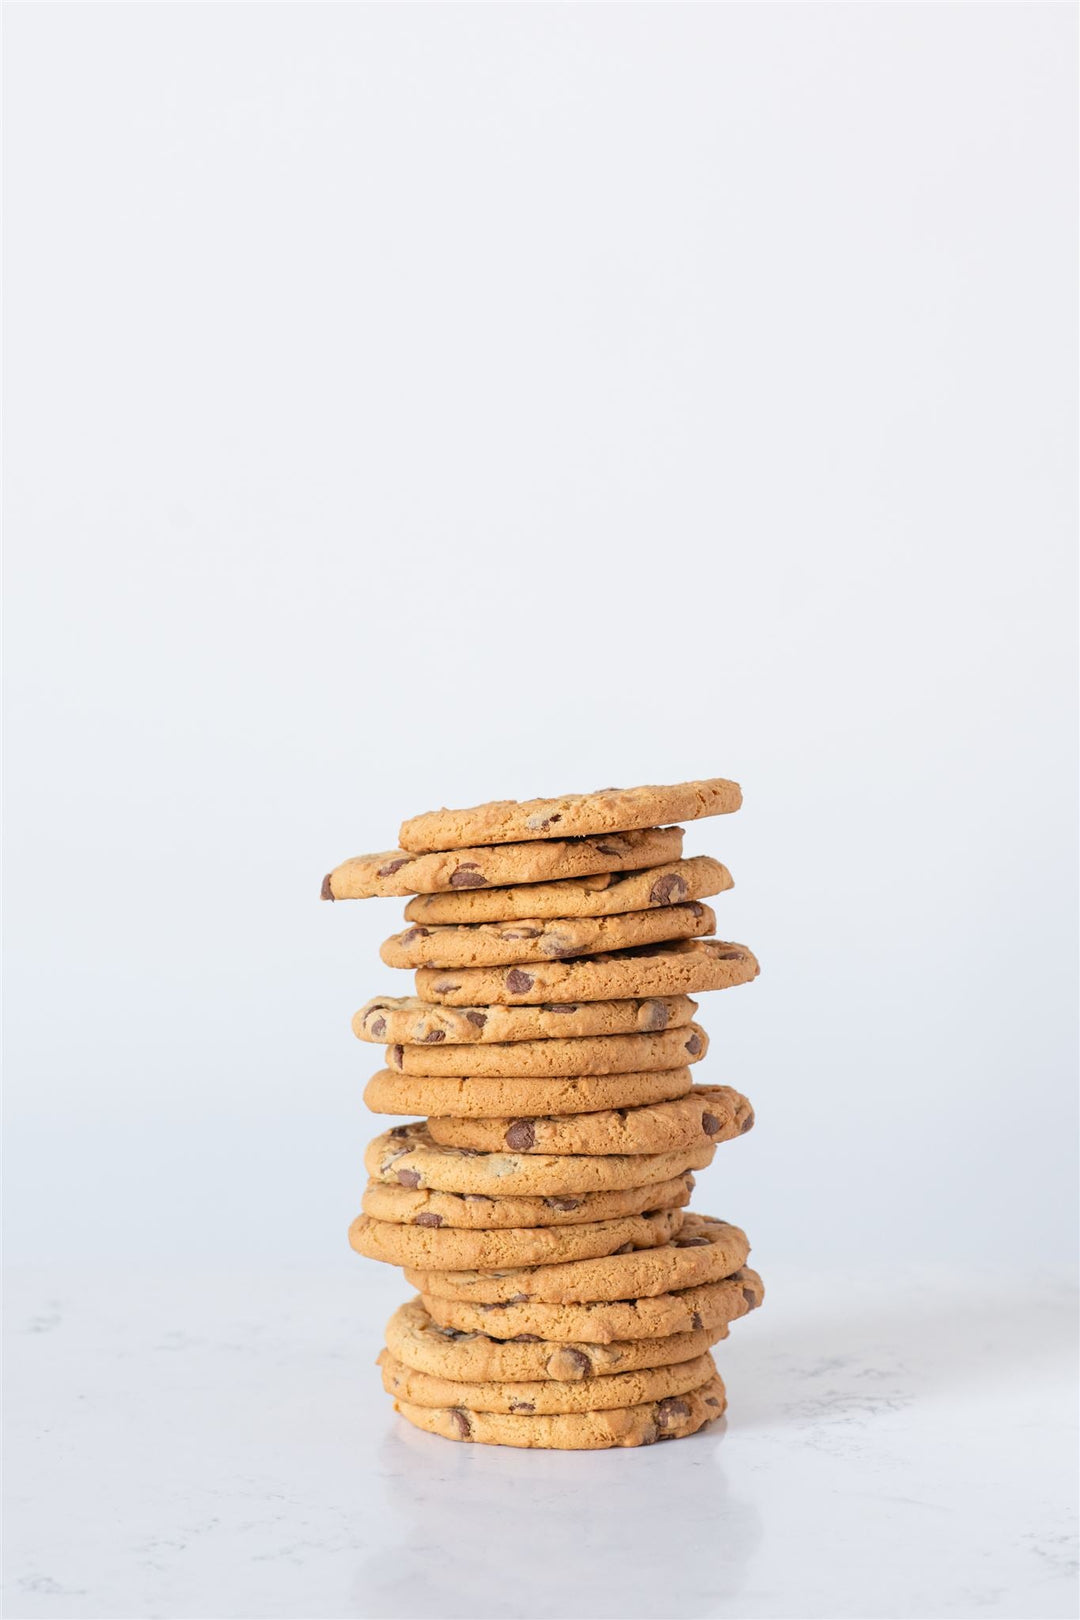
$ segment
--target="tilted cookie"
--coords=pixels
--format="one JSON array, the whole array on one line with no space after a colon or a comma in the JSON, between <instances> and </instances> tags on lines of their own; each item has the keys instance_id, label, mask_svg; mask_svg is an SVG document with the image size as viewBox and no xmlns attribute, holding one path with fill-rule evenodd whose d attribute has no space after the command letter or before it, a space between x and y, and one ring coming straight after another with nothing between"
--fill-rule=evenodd
<instances>
[{"instance_id":1,"label":"tilted cookie","mask_svg":"<svg viewBox=\"0 0 1080 1620\"><path fill-rule=\"evenodd\" d=\"M623 872L546 884L529 884L498 889L480 889L415 897L405 908L406 920L427 925L460 925L526 919L609 915L705 898L733 888L733 879L724 865L708 856L698 856L639 871Z\"/></svg>"},{"instance_id":2,"label":"tilted cookie","mask_svg":"<svg viewBox=\"0 0 1080 1620\"><path fill-rule=\"evenodd\" d=\"M540 1414L602 1411L685 1394L715 1376L715 1365L708 1351L686 1362L592 1377L576 1382L534 1380L517 1383L490 1381L460 1383L405 1366L386 1348L378 1356L387 1393L415 1405L427 1407L462 1406L473 1412Z\"/></svg>"},{"instance_id":3,"label":"tilted cookie","mask_svg":"<svg viewBox=\"0 0 1080 1620\"><path fill-rule=\"evenodd\" d=\"M451 1270L561 1263L568 1260L602 1257L628 1247L643 1248L670 1242L680 1234L684 1220L684 1210L678 1208L577 1225L483 1231L399 1224L374 1220L365 1214L355 1218L349 1229L349 1243L359 1254L394 1265Z\"/></svg>"},{"instance_id":4,"label":"tilted cookie","mask_svg":"<svg viewBox=\"0 0 1080 1620\"><path fill-rule=\"evenodd\" d=\"M684 1149L705 1139L718 1143L746 1133L754 1124L754 1113L746 1097L727 1086L696 1086L681 1097L661 1102L557 1116L477 1118L446 1115L429 1117L427 1123L432 1140L446 1146L496 1153L505 1148L525 1154L650 1154Z\"/></svg>"},{"instance_id":5,"label":"tilted cookie","mask_svg":"<svg viewBox=\"0 0 1080 1620\"><path fill-rule=\"evenodd\" d=\"M602 1192L557 1195L493 1197L479 1194L457 1194L370 1179L362 1198L362 1211L376 1219L400 1224L488 1231L499 1229L573 1225L683 1206L689 1202L694 1186L694 1175L688 1171L679 1176L640 1187Z\"/></svg>"},{"instance_id":6,"label":"tilted cookie","mask_svg":"<svg viewBox=\"0 0 1080 1620\"><path fill-rule=\"evenodd\" d=\"M648 1445L662 1439L675 1439L693 1434L723 1413L727 1396L718 1374L694 1391L631 1407L599 1412L538 1415L471 1412L463 1407L441 1408L426 1407L396 1399L394 1409L414 1426L452 1440L527 1448L587 1450Z\"/></svg>"},{"instance_id":7,"label":"tilted cookie","mask_svg":"<svg viewBox=\"0 0 1080 1620\"><path fill-rule=\"evenodd\" d=\"M474 968L558 960L708 934L716 927L715 915L709 906L698 902L596 918L584 917L555 920L534 919L495 924L431 927L415 924L382 942L380 958L390 967Z\"/></svg>"},{"instance_id":8,"label":"tilted cookie","mask_svg":"<svg viewBox=\"0 0 1080 1620\"><path fill-rule=\"evenodd\" d=\"M467 1269L452 1271L405 1268L406 1280L424 1296L454 1299L484 1304L499 1303L605 1301L636 1300L726 1278L745 1263L750 1247L744 1231L715 1218L688 1212L679 1235L666 1245L614 1254L607 1257L493 1271Z\"/></svg>"},{"instance_id":9,"label":"tilted cookie","mask_svg":"<svg viewBox=\"0 0 1080 1620\"><path fill-rule=\"evenodd\" d=\"M577 1302L550 1302L474 1303L423 1295L420 1302L436 1327L468 1335L494 1335L497 1342L511 1342L523 1335L545 1341L605 1345L656 1338L662 1345L674 1335L716 1330L758 1307L764 1297L764 1284L755 1270L742 1266L726 1278L644 1298Z\"/></svg>"},{"instance_id":10,"label":"tilted cookie","mask_svg":"<svg viewBox=\"0 0 1080 1620\"><path fill-rule=\"evenodd\" d=\"M684 830L677 826L638 829L604 837L485 846L422 854L399 850L357 856L342 863L323 878L322 897L325 901L385 896L390 897L546 882L655 866L680 859Z\"/></svg>"},{"instance_id":11,"label":"tilted cookie","mask_svg":"<svg viewBox=\"0 0 1080 1620\"><path fill-rule=\"evenodd\" d=\"M454 850L469 845L496 845L521 840L561 839L572 836L597 836L737 811L743 798L737 783L718 778L665 786L645 786L629 789L612 788L548 799L496 801L465 809L439 809L403 821L398 838L403 850L416 851Z\"/></svg>"},{"instance_id":12,"label":"tilted cookie","mask_svg":"<svg viewBox=\"0 0 1080 1620\"><path fill-rule=\"evenodd\" d=\"M425 1076L567 1077L672 1068L700 1061L708 1050L708 1038L702 1026L692 1024L655 1033L496 1043L483 1045L395 1044L386 1049L387 1066L401 1074Z\"/></svg>"},{"instance_id":13,"label":"tilted cookie","mask_svg":"<svg viewBox=\"0 0 1080 1620\"><path fill-rule=\"evenodd\" d=\"M569 1077L415 1077L382 1070L372 1077L364 1091L364 1103L374 1113L487 1119L508 1115L573 1115L659 1103L683 1097L690 1091L692 1082L689 1068Z\"/></svg>"},{"instance_id":14,"label":"tilted cookie","mask_svg":"<svg viewBox=\"0 0 1080 1620\"><path fill-rule=\"evenodd\" d=\"M483 1044L655 1032L688 1024L697 1010L697 1003L685 996L525 1006L449 1007L412 997L372 999L354 1015L352 1022L353 1033L360 1039L410 1045Z\"/></svg>"},{"instance_id":15,"label":"tilted cookie","mask_svg":"<svg viewBox=\"0 0 1080 1620\"><path fill-rule=\"evenodd\" d=\"M618 999L627 997L677 995L735 986L751 981L759 972L758 962L746 946L716 939L690 939L567 961L537 962L509 968L471 967L452 970L420 968L415 977L417 995L427 1001L451 1005L528 1004Z\"/></svg>"},{"instance_id":16,"label":"tilted cookie","mask_svg":"<svg viewBox=\"0 0 1080 1620\"><path fill-rule=\"evenodd\" d=\"M648 1368L686 1363L708 1351L714 1343L727 1336L727 1324L670 1335L602 1345L543 1340L530 1333L506 1342L482 1332L465 1332L437 1325L418 1296L396 1310L386 1327L386 1345L399 1363L437 1378L465 1382L556 1380L565 1383Z\"/></svg>"},{"instance_id":17,"label":"tilted cookie","mask_svg":"<svg viewBox=\"0 0 1080 1620\"><path fill-rule=\"evenodd\" d=\"M441 1146L434 1141L425 1122L393 1127L369 1143L363 1163L372 1179L392 1182L411 1189L433 1189L467 1195L570 1197L580 1194L642 1187L706 1167L715 1155L715 1143L705 1137L693 1147L659 1154L557 1155L490 1153Z\"/></svg>"}]
</instances>

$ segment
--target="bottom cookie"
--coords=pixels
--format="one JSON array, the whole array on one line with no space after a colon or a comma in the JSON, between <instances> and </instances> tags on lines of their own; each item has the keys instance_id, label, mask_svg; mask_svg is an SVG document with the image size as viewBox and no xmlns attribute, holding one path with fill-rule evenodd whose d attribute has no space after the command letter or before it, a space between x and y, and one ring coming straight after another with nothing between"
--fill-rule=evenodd
<instances>
[{"instance_id":1,"label":"bottom cookie","mask_svg":"<svg viewBox=\"0 0 1080 1620\"><path fill-rule=\"evenodd\" d=\"M690 1436L723 1413L727 1400L722 1380L717 1374L695 1389L679 1395L612 1410L538 1415L470 1411L462 1407L424 1407L400 1400L394 1402L395 1410L414 1426L449 1439L481 1444L531 1448L586 1450L649 1445L659 1440Z\"/></svg>"}]
</instances>

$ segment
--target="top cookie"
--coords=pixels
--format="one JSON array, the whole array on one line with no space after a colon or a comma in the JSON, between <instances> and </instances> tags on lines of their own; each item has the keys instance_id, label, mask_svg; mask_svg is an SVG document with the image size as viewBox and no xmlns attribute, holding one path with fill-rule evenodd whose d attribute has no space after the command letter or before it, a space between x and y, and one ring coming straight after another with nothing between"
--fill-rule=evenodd
<instances>
[{"instance_id":1,"label":"top cookie","mask_svg":"<svg viewBox=\"0 0 1080 1620\"><path fill-rule=\"evenodd\" d=\"M742 802L738 784L720 777L667 786L645 786L629 789L611 788L551 799L496 801L466 809L438 809L404 821L398 837L403 850L422 852L454 850L476 844L495 845L522 840L564 839L569 836L601 835L654 826L661 822L693 819L736 811Z\"/></svg>"},{"instance_id":2,"label":"top cookie","mask_svg":"<svg viewBox=\"0 0 1080 1620\"><path fill-rule=\"evenodd\" d=\"M449 892L490 887L552 882L663 865L680 859L684 832L679 826L644 828L603 837L479 847L417 855L400 849L350 858L323 879L322 899L333 900Z\"/></svg>"}]
</instances>

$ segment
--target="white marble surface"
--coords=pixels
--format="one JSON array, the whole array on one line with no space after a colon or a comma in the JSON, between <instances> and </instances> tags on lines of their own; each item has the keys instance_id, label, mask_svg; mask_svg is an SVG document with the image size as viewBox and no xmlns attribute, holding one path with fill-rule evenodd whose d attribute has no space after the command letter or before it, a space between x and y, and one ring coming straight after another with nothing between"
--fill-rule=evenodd
<instances>
[{"instance_id":1,"label":"white marble surface","mask_svg":"<svg viewBox=\"0 0 1080 1620\"><path fill-rule=\"evenodd\" d=\"M398 1275L348 1258L320 1276L295 1271L130 1276L29 1272L12 1277L8 1307L7 1620L180 1617L480 1617L744 1617L1004 1617L1033 1620L1075 1616L1072 1300L1063 1283L1030 1275L772 1276L766 1309L737 1327L720 1356L732 1403L727 1423L693 1440L636 1451L573 1455L458 1446L412 1431L393 1416L373 1366L382 1320L405 1290Z\"/></svg>"}]
</instances>

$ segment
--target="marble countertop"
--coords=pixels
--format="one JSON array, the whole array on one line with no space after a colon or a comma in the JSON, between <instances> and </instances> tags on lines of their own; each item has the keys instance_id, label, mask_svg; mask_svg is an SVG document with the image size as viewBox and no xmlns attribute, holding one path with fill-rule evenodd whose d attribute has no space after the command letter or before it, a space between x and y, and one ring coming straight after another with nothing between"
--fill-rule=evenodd
<instances>
[{"instance_id":1,"label":"marble countertop","mask_svg":"<svg viewBox=\"0 0 1080 1620\"><path fill-rule=\"evenodd\" d=\"M398 1273L347 1257L326 1271L108 1273L15 1271L8 1286L7 1620L277 1617L599 1620L603 1617L870 1617L1047 1619L1075 1616L1073 1306L1067 1287L1052 1277L913 1271L901 1277L769 1273L766 1308L736 1327L717 1357L729 1387L729 1418L695 1439L636 1451L574 1454L457 1445L412 1430L394 1416L373 1365L383 1320L408 1291Z\"/></svg>"}]
</instances>

